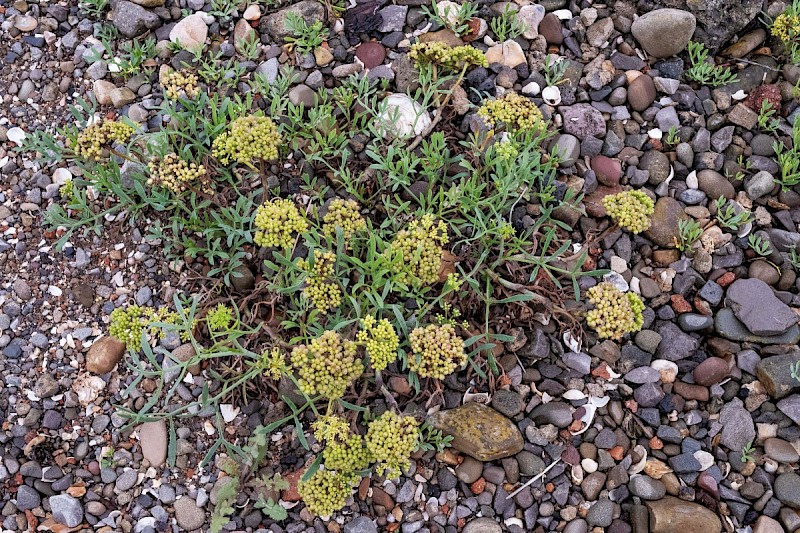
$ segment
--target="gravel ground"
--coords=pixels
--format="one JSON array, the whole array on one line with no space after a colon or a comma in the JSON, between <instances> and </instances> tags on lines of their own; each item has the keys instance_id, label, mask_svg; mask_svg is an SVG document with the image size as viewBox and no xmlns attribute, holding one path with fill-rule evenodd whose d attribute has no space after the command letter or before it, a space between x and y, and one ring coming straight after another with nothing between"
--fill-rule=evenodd
<instances>
[{"instance_id":1,"label":"gravel ground","mask_svg":"<svg viewBox=\"0 0 800 533\"><path fill-rule=\"evenodd\" d=\"M564 158L560 179L583 192L586 215L564 213L581 243L591 231L604 229L602 198L628 184L647 191L657 201L651 229L638 236L617 230L605 236L592 260L644 297L644 329L621 343L590 338L582 347L566 347L555 324L519 329L498 360L508 380L492 390L489 405L461 404L467 386L459 375L445 381L444 406L435 423L459 437L457 446L439 454L421 453L399 480L366 479L342 512L327 520L311 516L296 495L297 476L310 457L287 430L279 437L268 468L293 482L281 496L291 518L278 524L263 515L242 491L227 531L368 533L377 531L493 533L502 531L623 532L727 531L790 532L800 530L800 381L789 372L800 358L800 283L788 255L800 242L800 189L777 187L773 140L788 142L799 107L791 89L800 79L800 66L777 62L782 46L763 30L757 14L779 15L785 6L781 1L709 0L695 10L695 2L545 0L524 7L519 16L530 23L530 32L501 47L482 34L472 44L487 52L491 65L468 72L466 86L498 95L510 88L532 98L560 130L555 142ZM0 1L0 349L0 516L3 531L207 531L216 495L227 479L215 466L199 467L216 431L201 414L178 424L175 467L166 466L168 427L161 421L130 428L115 406L141 407L157 384L145 378L131 396L121 394L136 376L118 361L120 347L99 341L94 362L87 359L88 349L106 334L109 313L128 302L161 307L187 285L187 270L169 268L160 242L145 239L143 225L107 220L103 232L74 237L60 253L54 246L60 232L46 224L42 215L59 197L59 186L79 169L46 167L15 150L20 133L70 124L69 105L93 93L106 113L126 116L152 130L161 126L157 67L125 80L91 57L100 25L71 2ZM358 71L403 93L415 74L405 54L413 37L453 43L457 36L430 23L416 0L356 2L333 28L325 48L297 57L281 48L286 9L300 10L309 21L325 16L326 10L313 0L293 5L242 10L229 21L209 20L204 46L233 58L235 34L255 30L264 48L257 60L241 62L245 69L274 79L280 66L294 61L300 75L289 95L293 102L315 103L313 91ZM181 64L165 44L176 31L189 40L186 11L211 12L201 0L116 0L110 12L120 39L152 34L160 53L152 64ZM709 225L691 254L674 249L680 219L714 221L714 200L721 196L754 213L754 220L737 234ZM686 45L694 33L737 72L739 81L717 89L686 83ZM275 418L280 405L252 399L226 426L227 437L245 439L255 426ZM568 58L565 81L556 88L556 102L543 102L542 60L548 51ZM780 125L773 135L757 128L762 99L774 102ZM206 369L177 388L184 401L198 397L207 378ZM752 233L772 244L766 259L759 259L747 242ZM466 133L474 122L474 109L452 117L453 128ZM487 21L502 11L504 3L481 2L478 16ZM181 342L169 336L160 345L174 351ZM408 384L399 380L389 384L400 397ZM524 210L515 218L522 225L532 222ZM678 138L666 142L671 127Z\"/></svg>"}]
</instances>

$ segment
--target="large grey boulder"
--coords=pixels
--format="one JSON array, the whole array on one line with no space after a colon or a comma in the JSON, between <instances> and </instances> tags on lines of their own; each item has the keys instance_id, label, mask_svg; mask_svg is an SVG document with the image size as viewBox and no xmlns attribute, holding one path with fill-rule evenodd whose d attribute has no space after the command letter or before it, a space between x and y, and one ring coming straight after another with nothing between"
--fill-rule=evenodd
<instances>
[{"instance_id":1,"label":"large grey boulder","mask_svg":"<svg viewBox=\"0 0 800 533\"><path fill-rule=\"evenodd\" d=\"M716 49L720 47L751 22L759 13L763 6L763 0L639 0L637 4L638 11L642 13L661 8L674 8L688 11L696 17L697 27L693 39L702 42L712 49ZM672 37L665 35L665 41Z\"/></svg>"}]
</instances>

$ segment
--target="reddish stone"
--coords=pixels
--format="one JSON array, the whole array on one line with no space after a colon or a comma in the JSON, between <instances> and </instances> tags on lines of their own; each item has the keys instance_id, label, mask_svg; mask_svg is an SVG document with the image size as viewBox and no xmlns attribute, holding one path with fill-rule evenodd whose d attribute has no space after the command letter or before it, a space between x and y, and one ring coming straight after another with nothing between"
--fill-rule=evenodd
<instances>
[{"instance_id":1,"label":"reddish stone","mask_svg":"<svg viewBox=\"0 0 800 533\"><path fill-rule=\"evenodd\" d=\"M565 463L574 466L580 463L580 455L577 449L573 446L568 446L562 453L561 458Z\"/></svg>"},{"instance_id":2,"label":"reddish stone","mask_svg":"<svg viewBox=\"0 0 800 533\"><path fill-rule=\"evenodd\" d=\"M694 301L694 305L697 312L706 316L712 316L713 311L709 303L698 296L695 296Z\"/></svg>"},{"instance_id":3,"label":"reddish stone","mask_svg":"<svg viewBox=\"0 0 800 533\"><path fill-rule=\"evenodd\" d=\"M728 362L726 360L716 357L709 357L695 368L693 372L694 379L697 384L703 386L710 386L720 381L729 375L730 369Z\"/></svg>"},{"instance_id":4,"label":"reddish stone","mask_svg":"<svg viewBox=\"0 0 800 533\"><path fill-rule=\"evenodd\" d=\"M358 496L359 500L363 501L366 499L370 486L370 477L363 477L359 484L358 491Z\"/></svg>"},{"instance_id":5,"label":"reddish stone","mask_svg":"<svg viewBox=\"0 0 800 533\"><path fill-rule=\"evenodd\" d=\"M386 56L386 50L380 43L373 41L362 43L356 48L355 53L356 57L364 64L364 68L370 69L382 64Z\"/></svg>"},{"instance_id":6,"label":"reddish stone","mask_svg":"<svg viewBox=\"0 0 800 533\"><path fill-rule=\"evenodd\" d=\"M391 496L390 496L382 489L373 485L372 490L372 500L374 504L379 505L383 507L388 510L393 509L395 504Z\"/></svg>"},{"instance_id":7,"label":"reddish stone","mask_svg":"<svg viewBox=\"0 0 800 533\"><path fill-rule=\"evenodd\" d=\"M724 288L730 285L735 279L735 274L732 272L727 272L718 278L715 282L723 288Z\"/></svg>"},{"instance_id":8,"label":"reddish stone","mask_svg":"<svg viewBox=\"0 0 800 533\"><path fill-rule=\"evenodd\" d=\"M707 472L702 472L697 480L697 485L702 489L708 493L718 501L720 497L718 484L714 477Z\"/></svg>"},{"instance_id":9,"label":"reddish stone","mask_svg":"<svg viewBox=\"0 0 800 533\"><path fill-rule=\"evenodd\" d=\"M649 446L651 450L659 450L663 448L663 443L656 435L649 440Z\"/></svg>"},{"instance_id":10,"label":"reddish stone","mask_svg":"<svg viewBox=\"0 0 800 533\"><path fill-rule=\"evenodd\" d=\"M558 45L562 44L564 39L562 31L562 24L560 19L552 13L548 13L540 23L538 30L539 34L543 36L548 44Z\"/></svg>"},{"instance_id":11,"label":"reddish stone","mask_svg":"<svg viewBox=\"0 0 800 533\"><path fill-rule=\"evenodd\" d=\"M602 362L601 364L591 371L593 376L602 378L606 380L611 380L610 368L606 362Z\"/></svg>"},{"instance_id":12,"label":"reddish stone","mask_svg":"<svg viewBox=\"0 0 800 533\"><path fill-rule=\"evenodd\" d=\"M681 295L676 295L671 296L672 307L675 312L680 314L687 313L692 311L692 307L690 303Z\"/></svg>"},{"instance_id":13,"label":"reddish stone","mask_svg":"<svg viewBox=\"0 0 800 533\"><path fill-rule=\"evenodd\" d=\"M607 212L605 208L602 204L602 200L605 196L622 192L622 187L618 185L614 187L609 187L601 185L594 191L585 196L584 201L587 214L593 217L603 217L607 216Z\"/></svg>"},{"instance_id":14,"label":"reddish stone","mask_svg":"<svg viewBox=\"0 0 800 533\"><path fill-rule=\"evenodd\" d=\"M485 24L485 22L478 18L472 18L466 23L470 30L460 37L466 43L471 42L478 38L482 24Z\"/></svg>"},{"instance_id":15,"label":"reddish stone","mask_svg":"<svg viewBox=\"0 0 800 533\"><path fill-rule=\"evenodd\" d=\"M284 501L291 502L298 502L302 499L298 490L298 483L303 474L306 469L301 469L289 473L283 476L283 479L289 484L289 488L284 490L281 497Z\"/></svg>"},{"instance_id":16,"label":"reddish stone","mask_svg":"<svg viewBox=\"0 0 800 533\"><path fill-rule=\"evenodd\" d=\"M687 400L693 400L705 402L709 400L709 391L705 386L689 384L677 381L673 385L673 392Z\"/></svg>"},{"instance_id":17,"label":"reddish stone","mask_svg":"<svg viewBox=\"0 0 800 533\"><path fill-rule=\"evenodd\" d=\"M594 171L599 182L607 186L612 187L618 185L622 172L621 164L618 160L602 155L596 155L591 161L591 167Z\"/></svg>"},{"instance_id":18,"label":"reddish stone","mask_svg":"<svg viewBox=\"0 0 800 533\"><path fill-rule=\"evenodd\" d=\"M479 495L485 491L486 480L482 477L481 477L470 485L470 488L473 494Z\"/></svg>"},{"instance_id":19,"label":"reddish stone","mask_svg":"<svg viewBox=\"0 0 800 533\"><path fill-rule=\"evenodd\" d=\"M781 92L778 86L773 84L766 84L758 87L754 90L744 99L742 103L749 108L757 113L760 112L763 100L767 100L775 111L773 118L778 118L781 112Z\"/></svg>"},{"instance_id":20,"label":"reddish stone","mask_svg":"<svg viewBox=\"0 0 800 533\"><path fill-rule=\"evenodd\" d=\"M647 75L640 75L629 84L627 96L630 106L635 110L641 112L647 109L654 101L657 95L656 88L652 78Z\"/></svg>"}]
</instances>

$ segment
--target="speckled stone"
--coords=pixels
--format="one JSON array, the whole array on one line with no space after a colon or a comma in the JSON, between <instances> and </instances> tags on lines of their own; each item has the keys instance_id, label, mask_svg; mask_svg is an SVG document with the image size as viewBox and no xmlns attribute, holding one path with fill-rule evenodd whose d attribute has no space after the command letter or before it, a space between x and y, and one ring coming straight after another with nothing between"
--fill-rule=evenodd
<instances>
[{"instance_id":1,"label":"speckled stone","mask_svg":"<svg viewBox=\"0 0 800 533\"><path fill-rule=\"evenodd\" d=\"M454 437L452 443L453 448L469 455L481 461L491 461L514 455L523 449L524 443L523 437L516 425L509 419L490 407L472 402L453 409L438 412L431 415L430 420L433 426Z\"/></svg>"}]
</instances>

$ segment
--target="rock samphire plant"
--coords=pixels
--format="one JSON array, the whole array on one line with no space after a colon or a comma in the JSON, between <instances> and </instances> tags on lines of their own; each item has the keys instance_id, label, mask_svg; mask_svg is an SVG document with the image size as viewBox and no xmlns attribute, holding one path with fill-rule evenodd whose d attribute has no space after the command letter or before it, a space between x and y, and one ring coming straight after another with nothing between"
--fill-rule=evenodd
<instances>
[{"instance_id":1,"label":"rock samphire plant","mask_svg":"<svg viewBox=\"0 0 800 533\"><path fill-rule=\"evenodd\" d=\"M637 332L642 328L644 321L643 316L644 304L638 295L632 292L622 292L609 282L603 282L587 290L587 297L594 308L587 312L587 322L598 334L602 338L616 340L620 340L625 334Z\"/></svg>"},{"instance_id":2,"label":"rock samphire plant","mask_svg":"<svg viewBox=\"0 0 800 533\"><path fill-rule=\"evenodd\" d=\"M654 201L642 191L634 190L620 192L616 194L608 195L603 198L602 203L612 220L621 227L635 234L645 231L650 227L651 217L654 212Z\"/></svg>"}]
</instances>

